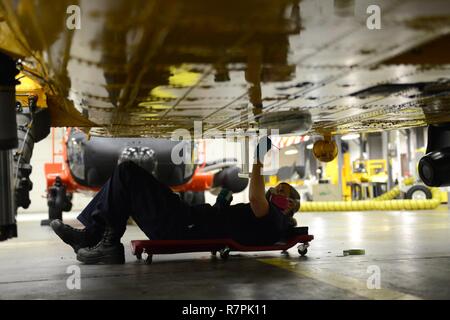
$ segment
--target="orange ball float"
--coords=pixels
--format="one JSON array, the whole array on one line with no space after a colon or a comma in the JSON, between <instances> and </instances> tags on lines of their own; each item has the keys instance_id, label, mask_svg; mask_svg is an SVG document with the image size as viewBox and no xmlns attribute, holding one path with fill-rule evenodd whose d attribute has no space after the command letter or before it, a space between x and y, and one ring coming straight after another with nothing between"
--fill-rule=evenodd
<instances>
[{"instance_id":1,"label":"orange ball float","mask_svg":"<svg viewBox=\"0 0 450 320\"><path fill-rule=\"evenodd\" d=\"M337 145L335 141L330 139L331 140L325 139L327 140L320 140L315 142L313 146L313 153L316 158L322 162L329 162L333 160L337 157L338 153L338 149Z\"/></svg>"}]
</instances>

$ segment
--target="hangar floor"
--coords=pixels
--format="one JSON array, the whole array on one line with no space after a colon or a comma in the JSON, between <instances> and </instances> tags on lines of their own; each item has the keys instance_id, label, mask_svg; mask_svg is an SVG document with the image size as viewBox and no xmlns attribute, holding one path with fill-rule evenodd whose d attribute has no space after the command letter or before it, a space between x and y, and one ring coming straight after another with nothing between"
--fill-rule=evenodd
<instances>
[{"instance_id":1,"label":"hangar floor","mask_svg":"<svg viewBox=\"0 0 450 320\"><path fill-rule=\"evenodd\" d=\"M209 253L165 255L155 256L152 265L136 262L127 245L127 264L116 266L91 266L81 265L76 261L73 251L58 239L48 227L40 227L38 221L44 215L22 214L19 218L20 238L0 243L0 299L268 299L450 299L450 221L447 206L433 211L309 213L296 216L301 225L308 225L316 238L312 243L307 257L299 257L294 247L287 258L278 252L241 254L233 253L227 262L210 258ZM81 273L81 289L69 290L66 285L69 275L66 271L70 265L80 265ZM137 226L129 226L122 243L128 244L131 239L144 238ZM380 270L380 289L368 289L367 282L373 271ZM343 256L343 249L364 248L367 254L359 256ZM68 214L65 221L75 224L74 215Z\"/></svg>"}]
</instances>

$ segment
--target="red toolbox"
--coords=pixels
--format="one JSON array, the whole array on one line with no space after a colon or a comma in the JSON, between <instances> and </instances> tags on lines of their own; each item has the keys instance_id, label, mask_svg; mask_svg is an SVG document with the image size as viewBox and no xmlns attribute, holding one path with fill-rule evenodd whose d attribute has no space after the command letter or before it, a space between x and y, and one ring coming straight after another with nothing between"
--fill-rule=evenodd
<instances>
[{"instance_id":1,"label":"red toolbox","mask_svg":"<svg viewBox=\"0 0 450 320\"><path fill-rule=\"evenodd\" d=\"M143 253L147 254L147 263L151 263L154 254L167 254L197 252L210 252L215 256L219 251L221 259L227 259L231 251L249 252L266 251L285 251L298 244L298 253L302 256L306 255L309 242L313 240L314 236L308 234L306 227L295 228L295 232L290 235L287 239L268 246L249 246L243 245L231 239L215 239L193 240L131 240L132 253L140 260Z\"/></svg>"}]
</instances>

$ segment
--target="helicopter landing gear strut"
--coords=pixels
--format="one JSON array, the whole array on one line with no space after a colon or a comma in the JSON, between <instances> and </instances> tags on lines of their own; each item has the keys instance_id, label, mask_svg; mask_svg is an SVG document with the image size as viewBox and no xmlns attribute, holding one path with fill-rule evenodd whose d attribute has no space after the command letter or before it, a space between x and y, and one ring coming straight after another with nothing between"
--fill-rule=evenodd
<instances>
[{"instance_id":1,"label":"helicopter landing gear strut","mask_svg":"<svg viewBox=\"0 0 450 320\"><path fill-rule=\"evenodd\" d=\"M62 221L62 211L70 211L72 207L72 193L67 192L66 187L62 182L59 176L55 179L54 185L49 188L47 195L48 210L49 214L49 218L41 221L41 226L46 226L50 224L52 220L58 219Z\"/></svg>"}]
</instances>

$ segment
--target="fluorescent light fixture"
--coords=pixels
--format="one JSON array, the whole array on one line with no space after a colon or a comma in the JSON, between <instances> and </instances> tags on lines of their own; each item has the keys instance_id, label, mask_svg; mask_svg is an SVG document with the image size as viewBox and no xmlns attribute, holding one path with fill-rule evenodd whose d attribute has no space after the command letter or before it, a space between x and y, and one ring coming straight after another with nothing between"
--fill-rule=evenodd
<instances>
[{"instance_id":1,"label":"fluorescent light fixture","mask_svg":"<svg viewBox=\"0 0 450 320\"><path fill-rule=\"evenodd\" d=\"M360 137L360 134L356 133L348 133L350 134L343 135L341 138L342 140L347 141L357 139Z\"/></svg>"},{"instance_id":2,"label":"fluorescent light fixture","mask_svg":"<svg viewBox=\"0 0 450 320\"><path fill-rule=\"evenodd\" d=\"M313 149L313 143L311 143L307 145L306 148L309 150Z\"/></svg>"},{"instance_id":3,"label":"fluorescent light fixture","mask_svg":"<svg viewBox=\"0 0 450 320\"><path fill-rule=\"evenodd\" d=\"M294 155L298 153L298 151L295 147L295 149L290 149L285 151L284 154L287 155Z\"/></svg>"}]
</instances>

